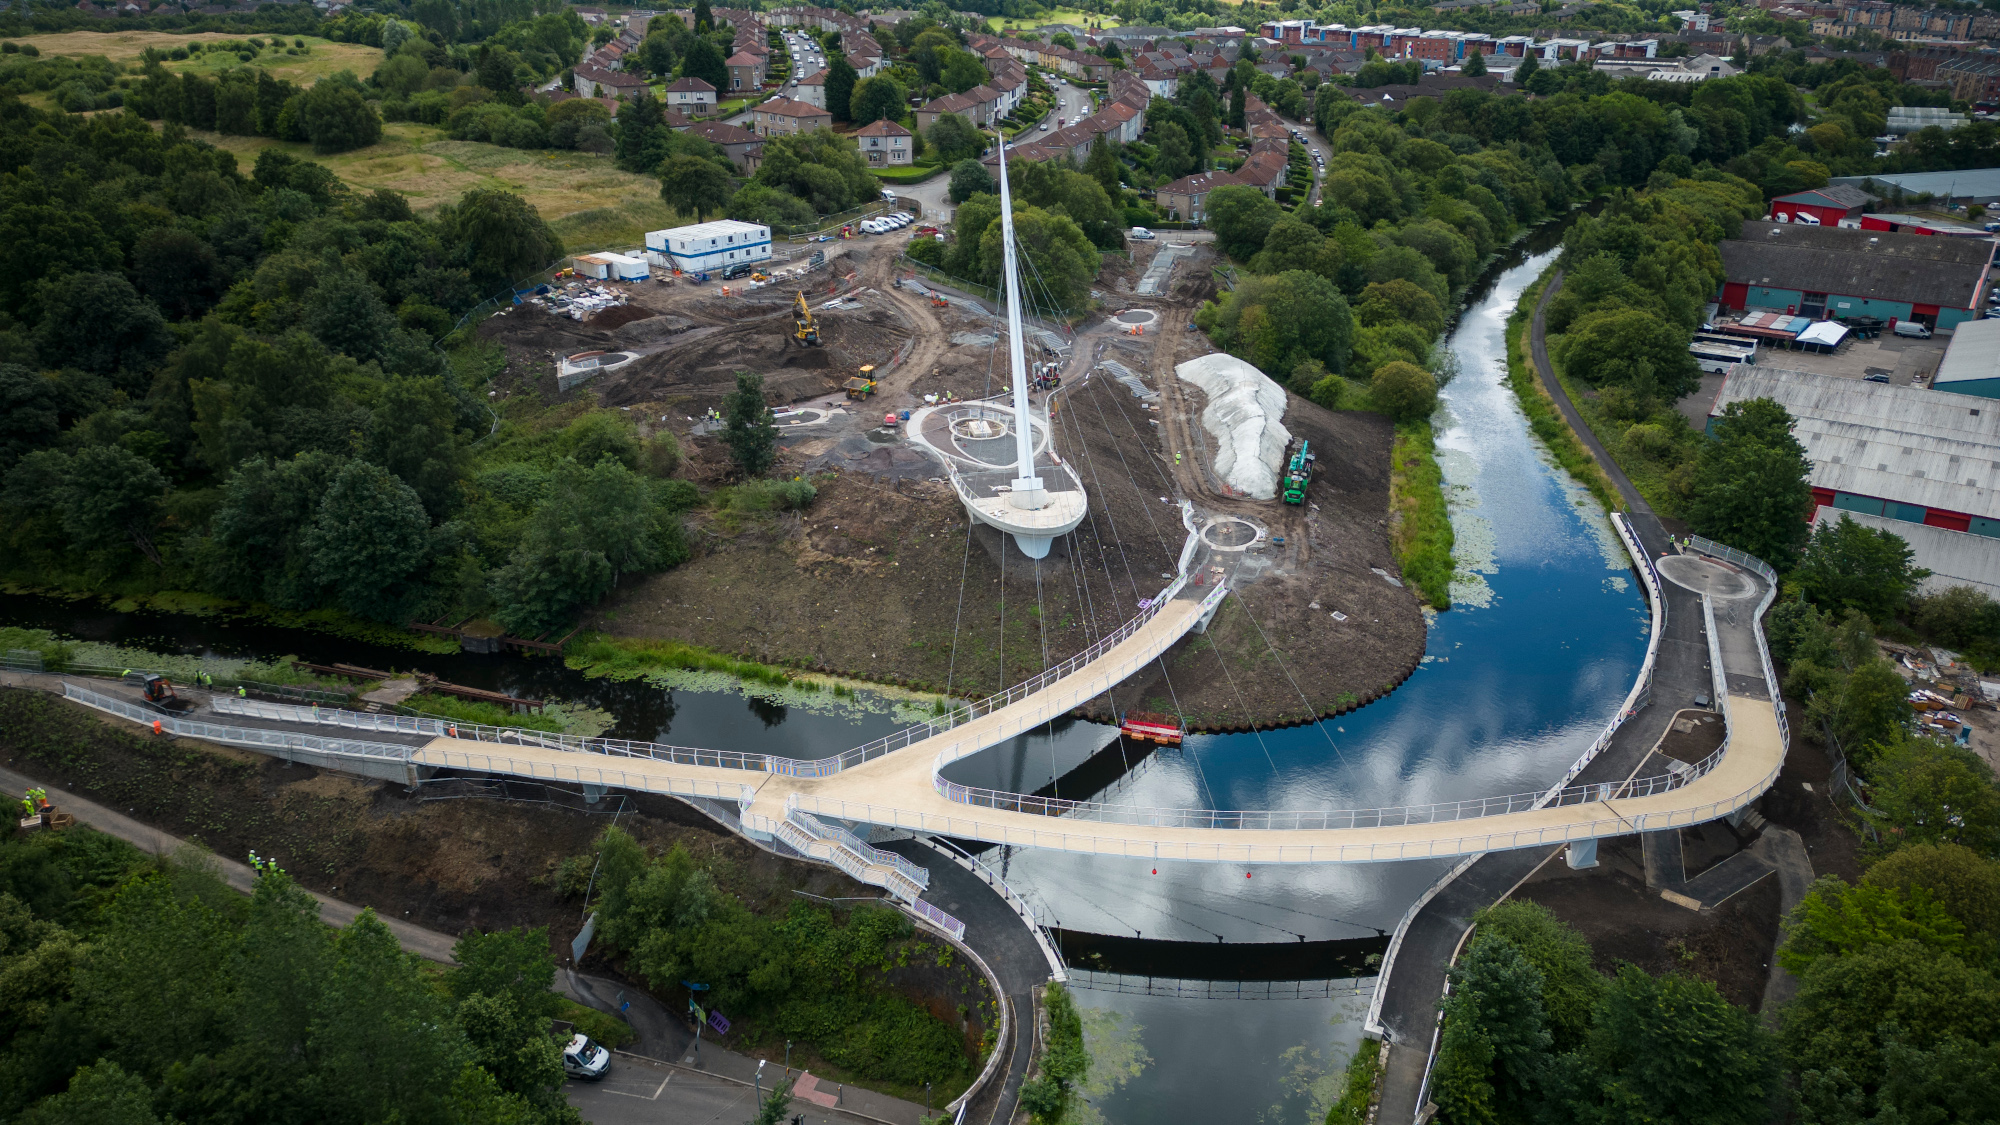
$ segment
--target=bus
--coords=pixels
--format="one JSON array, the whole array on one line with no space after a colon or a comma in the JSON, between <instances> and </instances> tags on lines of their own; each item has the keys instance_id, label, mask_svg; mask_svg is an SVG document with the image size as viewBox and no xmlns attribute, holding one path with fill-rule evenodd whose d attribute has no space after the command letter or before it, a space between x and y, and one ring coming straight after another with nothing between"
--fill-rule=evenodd
<instances>
[{"instance_id":1,"label":"bus","mask_svg":"<svg viewBox=\"0 0 2000 1125\"><path fill-rule=\"evenodd\" d=\"M1697 340L1689 344L1689 351L1694 357L1699 368L1705 372L1725 374L1736 365L1754 363L1754 348Z\"/></svg>"}]
</instances>

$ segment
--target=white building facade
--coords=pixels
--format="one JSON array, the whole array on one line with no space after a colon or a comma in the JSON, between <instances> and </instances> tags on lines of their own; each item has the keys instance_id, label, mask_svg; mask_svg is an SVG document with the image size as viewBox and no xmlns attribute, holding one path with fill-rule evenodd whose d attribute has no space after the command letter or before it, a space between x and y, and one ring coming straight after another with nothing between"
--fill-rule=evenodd
<instances>
[{"instance_id":1,"label":"white building facade","mask_svg":"<svg viewBox=\"0 0 2000 1125\"><path fill-rule=\"evenodd\" d=\"M768 226L732 220L719 220L684 227L648 232L645 241L649 259L655 264L688 272L724 269L737 264L768 261L772 256L771 232Z\"/></svg>"}]
</instances>

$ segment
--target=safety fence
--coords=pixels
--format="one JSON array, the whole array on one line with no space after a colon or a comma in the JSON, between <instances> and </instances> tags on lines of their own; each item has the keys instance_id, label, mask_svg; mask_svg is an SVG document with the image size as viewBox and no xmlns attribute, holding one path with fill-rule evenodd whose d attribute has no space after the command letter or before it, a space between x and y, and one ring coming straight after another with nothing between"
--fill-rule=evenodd
<instances>
[{"instance_id":1,"label":"safety fence","mask_svg":"<svg viewBox=\"0 0 2000 1125\"><path fill-rule=\"evenodd\" d=\"M994 287L953 276L934 266L902 254L897 259L897 268L911 270L934 282L967 292L991 301L999 301L1001 296L999 290Z\"/></svg>"},{"instance_id":2,"label":"safety fence","mask_svg":"<svg viewBox=\"0 0 2000 1125\"><path fill-rule=\"evenodd\" d=\"M113 667L65 660L48 661L38 649L15 649L0 653L0 669L34 673L71 674L122 680L159 675L173 682L175 675L158 670ZM191 682L183 685L232 689L241 688L264 695L271 695L311 702L348 703L353 700L350 694L227 676L208 675L208 679L197 684Z\"/></svg>"},{"instance_id":3,"label":"safety fence","mask_svg":"<svg viewBox=\"0 0 2000 1125\"><path fill-rule=\"evenodd\" d=\"M1378 991L1377 978L1356 978L1313 981L1224 981L1142 976L1077 969L1070 972L1069 983L1072 988L1119 994L1158 996L1182 999L1233 1000L1335 999L1370 996Z\"/></svg>"},{"instance_id":4,"label":"safety fence","mask_svg":"<svg viewBox=\"0 0 2000 1125\"><path fill-rule=\"evenodd\" d=\"M89 707L151 726L163 733L230 745L250 747L263 750L294 751L348 758L408 763L412 748L407 746L318 736L288 731L232 726L176 717L123 700L97 693L66 682L62 685L65 698Z\"/></svg>"},{"instance_id":5,"label":"safety fence","mask_svg":"<svg viewBox=\"0 0 2000 1125\"><path fill-rule=\"evenodd\" d=\"M910 904L910 909L941 929L956 941L963 942L966 930L965 923L920 898Z\"/></svg>"}]
</instances>

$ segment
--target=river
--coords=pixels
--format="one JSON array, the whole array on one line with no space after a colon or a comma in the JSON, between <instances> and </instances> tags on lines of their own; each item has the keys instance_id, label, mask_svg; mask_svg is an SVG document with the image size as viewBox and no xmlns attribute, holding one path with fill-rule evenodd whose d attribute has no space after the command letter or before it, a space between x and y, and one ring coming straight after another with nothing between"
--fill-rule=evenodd
<instances>
[{"instance_id":1,"label":"river","mask_svg":"<svg viewBox=\"0 0 2000 1125\"><path fill-rule=\"evenodd\" d=\"M1459 570L1452 610L1434 619L1421 668L1387 699L1325 724L1268 733L1192 736L1180 751L1155 755L1112 786L1105 798L1153 806L1294 809L1393 806L1544 788L1590 743L1618 705L1643 659L1647 616L1602 508L1548 460L1505 383L1505 322L1522 292L1549 263L1564 223L1545 226L1490 269L1448 341L1462 370L1443 391L1436 438L1452 501ZM0 623L52 629L78 639L195 655L266 658L300 652L316 662L422 668L453 682L586 704L617 716L611 735L715 748L753 743L771 753L808 759L870 740L901 725L884 710L853 706L786 710L730 691L666 690L641 682L588 679L550 659L424 654L237 619L103 608L94 602L0 594ZM1217 975L1237 975L1260 943L1367 938L1388 930L1446 865L1442 861L1260 870L1019 852L1002 858L1009 882L1066 929L1216 943ZM1306 999L1197 1000L1086 987L1076 993L1096 1032L1150 1061L1140 1078L1093 1101L1112 1124L1252 1120L1306 1124L1314 1097L1305 1088L1337 1070L1358 1036L1366 992ZM1113 743L1111 728L1075 721L983 754L966 780L1018 790L1037 790Z\"/></svg>"}]
</instances>

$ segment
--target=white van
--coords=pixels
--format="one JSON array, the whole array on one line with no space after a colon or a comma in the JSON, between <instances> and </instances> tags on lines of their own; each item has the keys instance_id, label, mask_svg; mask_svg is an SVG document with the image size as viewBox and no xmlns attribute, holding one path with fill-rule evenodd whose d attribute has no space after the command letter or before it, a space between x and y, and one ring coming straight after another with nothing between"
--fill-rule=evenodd
<instances>
[{"instance_id":1,"label":"white van","mask_svg":"<svg viewBox=\"0 0 2000 1125\"><path fill-rule=\"evenodd\" d=\"M1932 330L1918 321L1898 321L1893 328L1893 333L1897 336L1920 339L1928 339L1932 337Z\"/></svg>"},{"instance_id":2,"label":"white van","mask_svg":"<svg viewBox=\"0 0 2000 1125\"><path fill-rule=\"evenodd\" d=\"M563 1048L562 1065L565 1072L569 1077L593 1080L601 1078L607 1071L611 1056L609 1050L597 1044L586 1035L579 1033L574 1035L568 1044Z\"/></svg>"}]
</instances>

